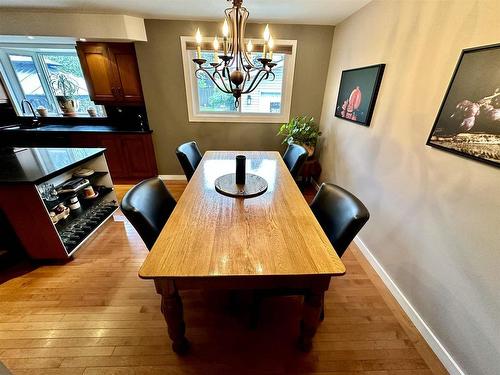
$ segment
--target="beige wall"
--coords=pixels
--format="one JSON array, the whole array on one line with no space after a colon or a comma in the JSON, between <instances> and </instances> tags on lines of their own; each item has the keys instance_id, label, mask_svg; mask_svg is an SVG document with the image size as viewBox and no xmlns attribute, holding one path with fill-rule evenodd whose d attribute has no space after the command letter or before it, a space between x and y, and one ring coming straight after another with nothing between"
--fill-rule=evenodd
<instances>
[{"instance_id":1,"label":"beige wall","mask_svg":"<svg viewBox=\"0 0 500 375\"><path fill-rule=\"evenodd\" d=\"M321 121L324 134L321 158L323 169L322 180L336 183L355 193L369 208L372 218L360 234L361 238L445 347L467 374L499 374L500 367L500 170L486 165L429 147L425 144L461 50L465 48L500 42L500 1L374 1L336 27ZM333 114L342 69L387 63L371 126L367 128L335 118Z\"/></svg>"},{"instance_id":2,"label":"beige wall","mask_svg":"<svg viewBox=\"0 0 500 375\"><path fill-rule=\"evenodd\" d=\"M154 132L153 137L160 174L183 174L175 155L175 148L183 142L196 139L202 151L212 149L267 150L280 150L281 138L275 136L280 124L258 123L189 123L183 70L181 56L180 35L194 35L198 26L203 30L204 35L216 35L221 24L207 22L189 21L146 20L148 43L136 43L136 48L150 126ZM290 115L312 115L319 119L321 111L334 27L328 26L285 25L270 25L275 39L293 39L298 41L291 109ZM247 28L247 35L251 37L259 37L265 25L250 24Z\"/></svg>"},{"instance_id":3,"label":"beige wall","mask_svg":"<svg viewBox=\"0 0 500 375\"><path fill-rule=\"evenodd\" d=\"M96 14L66 13L13 11L0 10L0 35L21 35L63 37L85 38L95 40L122 40L143 41L147 40L143 19L126 15Z\"/></svg>"}]
</instances>

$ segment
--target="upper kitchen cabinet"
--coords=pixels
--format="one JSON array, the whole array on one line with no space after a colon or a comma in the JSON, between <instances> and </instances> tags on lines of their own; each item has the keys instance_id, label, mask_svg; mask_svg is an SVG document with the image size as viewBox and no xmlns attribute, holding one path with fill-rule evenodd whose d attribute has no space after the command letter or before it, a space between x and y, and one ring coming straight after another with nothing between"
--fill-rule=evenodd
<instances>
[{"instance_id":1,"label":"upper kitchen cabinet","mask_svg":"<svg viewBox=\"0 0 500 375\"><path fill-rule=\"evenodd\" d=\"M143 105L143 96L135 50L133 43L111 43L77 42L77 51L84 73L91 99L97 104L120 105Z\"/></svg>"}]
</instances>

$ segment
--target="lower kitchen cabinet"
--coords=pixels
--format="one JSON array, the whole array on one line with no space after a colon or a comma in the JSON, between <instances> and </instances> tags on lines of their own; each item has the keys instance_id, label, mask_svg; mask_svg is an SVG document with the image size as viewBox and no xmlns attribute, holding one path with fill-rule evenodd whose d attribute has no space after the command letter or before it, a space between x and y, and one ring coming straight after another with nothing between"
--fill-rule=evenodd
<instances>
[{"instance_id":1,"label":"lower kitchen cabinet","mask_svg":"<svg viewBox=\"0 0 500 375\"><path fill-rule=\"evenodd\" d=\"M66 131L8 130L1 130L0 139L0 146L31 147L54 147L58 148L65 147L92 148L98 147L106 148L106 158L110 173L115 183L136 183L144 179L157 176L158 172L151 132L124 132L116 131L112 132L96 131Z\"/></svg>"},{"instance_id":2,"label":"lower kitchen cabinet","mask_svg":"<svg viewBox=\"0 0 500 375\"><path fill-rule=\"evenodd\" d=\"M94 133L74 133L70 135L71 146L76 147L101 147L106 148L106 158L111 175L114 181L120 183L134 183L140 180L152 177L159 175L158 174L153 144L151 134L137 134L101 133L98 132Z\"/></svg>"}]
</instances>

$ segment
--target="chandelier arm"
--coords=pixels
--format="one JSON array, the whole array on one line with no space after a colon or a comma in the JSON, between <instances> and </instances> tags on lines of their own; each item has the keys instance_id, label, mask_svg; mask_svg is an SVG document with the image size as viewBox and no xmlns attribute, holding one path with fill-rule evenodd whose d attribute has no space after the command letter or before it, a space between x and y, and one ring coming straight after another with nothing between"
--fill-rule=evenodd
<instances>
[{"instance_id":1,"label":"chandelier arm","mask_svg":"<svg viewBox=\"0 0 500 375\"><path fill-rule=\"evenodd\" d=\"M230 27L230 34L228 38L229 47L227 51L227 56L233 57L232 58L232 59L225 63L226 68L227 67L231 67L233 65L234 61L234 37L233 32L234 27ZM232 22L230 14L233 9L234 8L228 8L224 11L225 14L225 18L231 26L234 26Z\"/></svg>"},{"instance_id":2,"label":"chandelier arm","mask_svg":"<svg viewBox=\"0 0 500 375\"><path fill-rule=\"evenodd\" d=\"M244 41L244 38L246 30L246 23L249 17L249 12L245 7L241 7L242 13L241 35L241 42L240 40L241 46L241 55L242 65L248 65L252 67L252 68L256 68L249 56L246 50Z\"/></svg>"},{"instance_id":3,"label":"chandelier arm","mask_svg":"<svg viewBox=\"0 0 500 375\"><path fill-rule=\"evenodd\" d=\"M230 89L230 93L234 93L235 87L234 87L230 77L230 73L229 68L226 67L226 73L228 77L228 81Z\"/></svg>"},{"instance_id":4,"label":"chandelier arm","mask_svg":"<svg viewBox=\"0 0 500 375\"><path fill-rule=\"evenodd\" d=\"M240 37L241 39L240 28L240 13L239 8L235 8L235 24L236 22L235 29L236 35L234 39L235 43L236 43L235 47L236 66L236 70L240 70L240 64L241 48L241 44Z\"/></svg>"},{"instance_id":5,"label":"chandelier arm","mask_svg":"<svg viewBox=\"0 0 500 375\"><path fill-rule=\"evenodd\" d=\"M267 77L269 72L267 72L263 70L259 70L253 79L247 91L243 93L245 94L253 92L260 83L265 77Z\"/></svg>"},{"instance_id":6,"label":"chandelier arm","mask_svg":"<svg viewBox=\"0 0 500 375\"><path fill-rule=\"evenodd\" d=\"M249 72L244 69L245 73L244 72L245 76L245 77L241 85L241 92L243 93L245 91L245 87L248 82L249 82L250 78Z\"/></svg>"},{"instance_id":7,"label":"chandelier arm","mask_svg":"<svg viewBox=\"0 0 500 375\"><path fill-rule=\"evenodd\" d=\"M271 70L269 70L268 73L268 77L265 79L267 80L271 74L272 78L270 81L271 81L271 82L275 80L275 73Z\"/></svg>"},{"instance_id":8,"label":"chandelier arm","mask_svg":"<svg viewBox=\"0 0 500 375\"><path fill-rule=\"evenodd\" d=\"M210 79L217 87L220 90L226 93L232 93L232 91L227 90L227 89L224 84L224 87L221 87L218 83L206 69L202 68L198 68L195 72L195 76L199 79L202 77L198 74L201 72L205 73Z\"/></svg>"},{"instance_id":9,"label":"chandelier arm","mask_svg":"<svg viewBox=\"0 0 500 375\"><path fill-rule=\"evenodd\" d=\"M218 88L220 88L219 84L216 82L215 78L215 74L217 74L220 79L221 82L224 88L220 90L227 93L231 93L233 92L229 89L228 89L224 79L219 71L214 71L214 76L212 80L216 84Z\"/></svg>"}]
</instances>

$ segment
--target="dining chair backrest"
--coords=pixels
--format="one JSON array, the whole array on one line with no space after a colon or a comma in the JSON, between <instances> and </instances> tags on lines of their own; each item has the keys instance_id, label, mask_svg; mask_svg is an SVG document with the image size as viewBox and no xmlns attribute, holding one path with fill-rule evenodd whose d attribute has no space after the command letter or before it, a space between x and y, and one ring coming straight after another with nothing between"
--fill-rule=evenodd
<instances>
[{"instance_id":1,"label":"dining chair backrest","mask_svg":"<svg viewBox=\"0 0 500 375\"><path fill-rule=\"evenodd\" d=\"M176 150L176 154L179 161L188 181L190 180L194 173L202 158L202 156L197 145L195 141L191 141L180 145Z\"/></svg>"},{"instance_id":2,"label":"dining chair backrest","mask_svg":"<svg viewBox=\"0 0 500 375\"><path fill-rule=\"evenodd\" d=\"M139 234L150 251L173 210L175 209L176 202L161 179L157 177L145 180L136 185L126 193L121 202L120 206L123 213Z\"/></svg>"},{"instance_id":3,"label":"dining chair backrest","mask_svg":"<svg viewBox=\"0 0 500 375\"><path fill-rule=\"evenodd\" d=\"M289 145L283 156L283 159L287 167L291 174L294 179L297 178L299 172L302 166L306 160L308 155L307 150L303 147L299 145L295 144L289 144Z\"/></svg>"},{"instance_id":4,"label":"dining chair backrest","mask_svg":"<svg viewBox=\"0 0 500 375\"><path fill-rule=\"evenodd\" d=\"M368 220L370 215L364 204L356 197L345 189L333 184L323 183L310 205L312 211L326 234L339 257L341 257L351 242Z\"/></svg>"}]
</instances>

